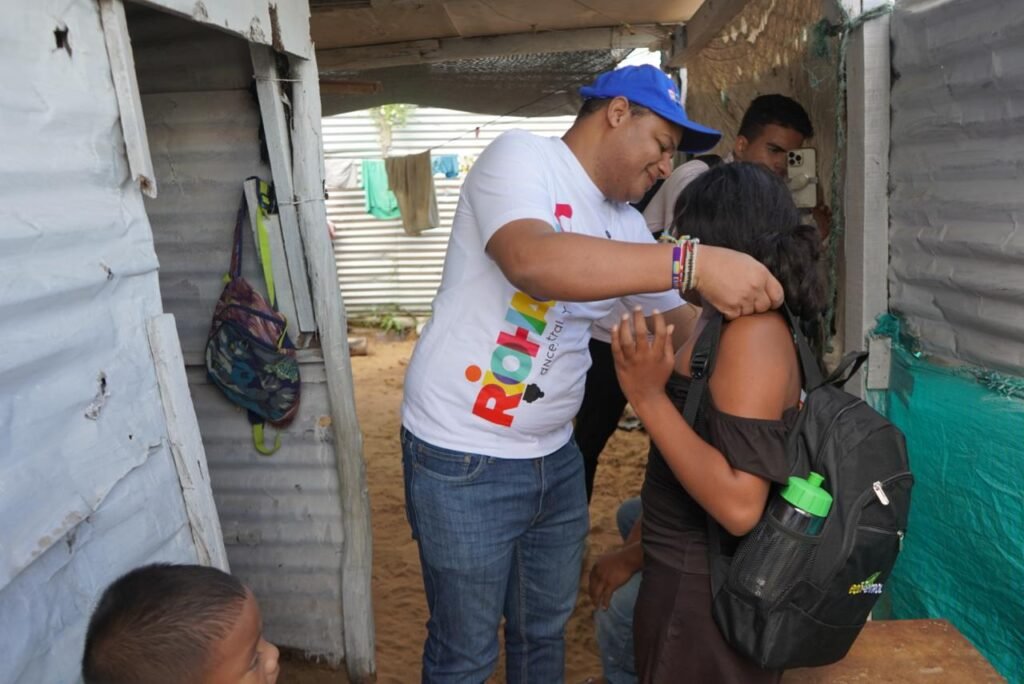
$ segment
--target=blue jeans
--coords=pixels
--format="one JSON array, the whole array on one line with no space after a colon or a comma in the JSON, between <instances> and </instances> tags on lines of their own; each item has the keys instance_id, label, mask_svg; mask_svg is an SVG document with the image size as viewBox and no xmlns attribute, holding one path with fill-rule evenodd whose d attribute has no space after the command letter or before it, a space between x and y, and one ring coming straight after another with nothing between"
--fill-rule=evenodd
<instances>
[{"instance_id":1,"label":"blue jeans","mask_svg":"<svg viewBox=\"0 0 1024 684\"><path fill-rule=\"evenodd\" d=\"M637 571L630 579L613 593L607 609L596 609L595 616L596 639L598 643L602 663L603 677L611 684L636 684L637 678L635 667L633 631L633 613L640 585L642 573ZM624 541L641 514L641 501L638 496L622 502L617 512L617 522L620 534Z\"/></svg>"},{"instance_id":2,"label":"blue jeans","mask_svg":"<svg viewBox=\"0 0 1024 684\"><path fill-rule=\"evenodd\" d=\"M564 630L578 593L584 542L589 526L582 460L574 441L540 459L505 459L447 450L424 442L402 428L403 463L407 517L418 545L429 612L428 633L423 652L423 683L483 683L494 670L499 652L497 633L502 616L506 617L505 639L508 683L553 684L564 681Z\"/></svg>"}]
</instances>

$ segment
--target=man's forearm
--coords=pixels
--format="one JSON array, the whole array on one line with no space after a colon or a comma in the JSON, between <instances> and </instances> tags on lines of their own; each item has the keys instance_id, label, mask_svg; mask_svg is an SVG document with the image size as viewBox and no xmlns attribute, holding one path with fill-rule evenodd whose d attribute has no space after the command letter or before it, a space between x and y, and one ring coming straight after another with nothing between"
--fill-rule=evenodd
<instances>
[{"instance_id":1,"label":"man's forearm","mask_svg":"<svg viewBox=\"0 0 1024 684\"><path fill-rule=\"evenodd\" d=\"M663 244L640 244L617 241L576 234L555 232L543 224L539 227L528 224L541 222L522 221L512 223L498 230L486 247L511 283L538 300L589 301L613 298L631 294L666 291L671 288L672 246Z\"/></svg>"},{"instance_id":2,"label":"man's forearm","mask_svg":"<svg viewBox=\"0 0 1024 684\"><path fill-rule=\"evenodd\" d=\"M632 294L663 292L672 287L673 246L666 244L640 244L608 240L585 235L556 232L545 222L533 218L507 223L491 237L486 246L487 253L496 261L506 278L520 290L539 300L590 301L614 298ZM728 318L766 310L783 303L783 289L764 266L748 255L721 248L700 246L697 250L692 281L704 300Z\"/></svg>"}]
</instances>

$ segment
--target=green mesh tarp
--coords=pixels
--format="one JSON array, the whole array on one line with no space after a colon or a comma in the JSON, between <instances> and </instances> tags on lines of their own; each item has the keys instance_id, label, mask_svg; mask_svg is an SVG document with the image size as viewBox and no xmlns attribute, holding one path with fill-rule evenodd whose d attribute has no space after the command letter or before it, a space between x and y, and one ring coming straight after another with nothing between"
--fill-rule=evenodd
<instances>
[{"instance_id":1,"label":"green mesh tarp","mask_svg":"<svg viewBox=\"0 0 1024 684\"><path fill-rule=\"evenodd\" d=\"M906 545L887 588L886 607L894 618L948 618L1012 684L1024 682L1024 400L1019 392L1024 383L1019 379L972 369L942 367L920 358L899 343L894 350L889 391L873 399L906 434L915 483Z\"/></svg>"}]
</instances>

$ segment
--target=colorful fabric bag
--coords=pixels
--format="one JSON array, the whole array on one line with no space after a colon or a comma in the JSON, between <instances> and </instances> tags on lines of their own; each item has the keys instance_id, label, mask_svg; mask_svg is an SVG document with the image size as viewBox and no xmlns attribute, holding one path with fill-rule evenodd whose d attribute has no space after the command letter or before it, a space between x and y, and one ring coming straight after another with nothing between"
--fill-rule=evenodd
<instances>
[{"instance_id":1,"label":"colorful fabric bag","mask_svg":"<svg viewBox=\"0 0 1024 684\"><path fill-rule=\"evenodd\" d=\"M230 271L226 277L227 283L216 305L205 351L208 378L234 403L248 410L255 448L264 455L272 455L281 445L279 434L271 448L264 444L264 425L268 422L277 427L286 426L297 414L300 396L300 375L294 347L286 332L287 322L284 316L273 308L274 292L272 280L268 282L270 305L241 275L242 245L242 227L248 213L244 192L236 219ZM260 212L265 211L264 200L270 205L268 184L260 181ZM264 274L270 274L269 249L264 249L262 255Z\"/></svg>"}]
</instances>

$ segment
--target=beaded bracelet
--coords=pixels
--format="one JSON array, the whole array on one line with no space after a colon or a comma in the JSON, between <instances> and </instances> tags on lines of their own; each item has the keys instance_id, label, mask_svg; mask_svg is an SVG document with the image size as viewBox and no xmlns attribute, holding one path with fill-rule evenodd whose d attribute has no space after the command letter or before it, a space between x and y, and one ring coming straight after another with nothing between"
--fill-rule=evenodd
<instances>
[{"instance_id":1,"label":"beaded bracelet","mask_svg":"<svg viewBox=\"0 0 1024 684\"><path fill-rule=\"evenodd\" d=\"M684 292L693 289L696 271L697 249L700 242L697 238L690 239L690 248L687 272L687 277L683 284Z\"/></svg>"},{"instance_id":2,"label":"beaded bracelet","mask_svg":"<svg viewBox=\"0 0 1024 684\"><path fill-rule=\"evenodd\" d=\"M699 244L699 239L686 236L681 236L676 244L681 248L679 271L680 275L678 279L673 278L673 284L676 285L681 294L692 289L695 271L697 244Z\"/></svg>"},{"instance_id":3,"label":"beaded bracelet","mask_svg":"<svg viewBox=\"0 0 1024 684\"><path fill-rule=\"evenodd\" d=\"M678 243L673 247L672 268L672 289L678 289L681 287L683 280L683 249Z\"/></svg>"}]
</instances>

